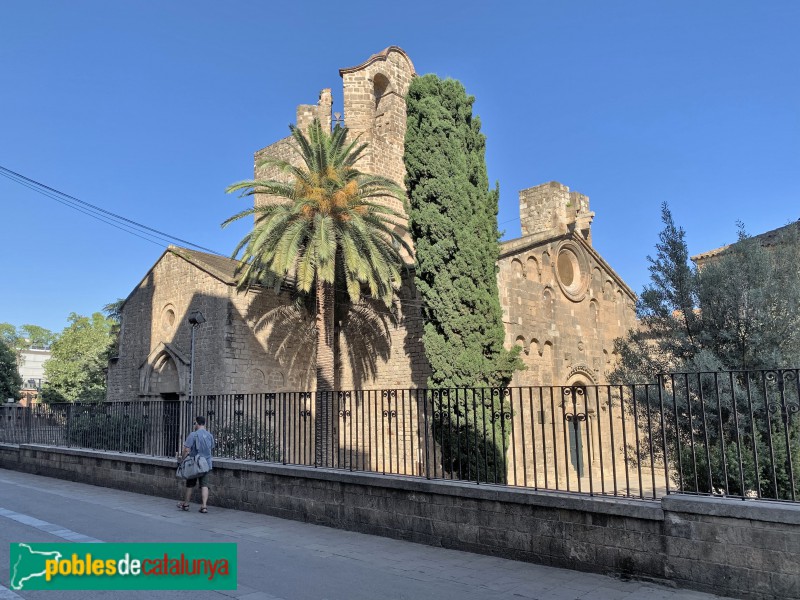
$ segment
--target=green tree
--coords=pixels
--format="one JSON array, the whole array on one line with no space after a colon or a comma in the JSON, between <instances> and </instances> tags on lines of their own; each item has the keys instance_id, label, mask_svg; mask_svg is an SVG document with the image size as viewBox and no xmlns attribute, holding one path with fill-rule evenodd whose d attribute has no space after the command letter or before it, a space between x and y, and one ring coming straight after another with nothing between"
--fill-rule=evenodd
<instances>
[{"instance_id":1,"label":"green tree","mask_svg":"<svg viewBox=\"0 0 800 600\"><path fill-rule=\"evenodd\" d=\"M111 333L113 322L97 311L90 318L73 313L68 317L69 325L65 328L51 348L51 359L44 364L46 382L43 388L43 398L45 402L99 401L104 399L106 387L105 373L108 348L113 341Z\"/></svg>"},{"instance_id":2,"label":"green tree","mask_svg":"<svg viewBox=\"0 0 800 600\"><path fill-rule=\"evenodd\" d=\"M769 369L800 366L800 274L800 227L780 229L767 248L756 238L749 237L741 225L737 241L699 270L690 263L684 229L675 226L669 207L665 203L661 208L664 228L660 234L656 257L649 257L651 281L639 297L636 308L640 327L614 343L621 360L610 376L611 382L628 383L652 381L657 374L673 371L700 371Z\"/></svg>"},{"instance_id":3,"label":"green tree","mask_svg":"<svg viewBox=\"0 0 800 600\"><path fill-rule=\"evenodd\" d=\"M347 138L348 130L338 125L329 133L315 119L307 134L290 125L293 142L303 162L299 167L278 159L268 159L260 164L276 167L288 176L289 181L263 180L243 181L230 186L228 192L240 191L242 196L265 194L285 200L247 209L226 220L222 227L246 217L255 217L254 228L240 241L232 256L242 258L237 273L239 289L255 286L275 286L276 292L287 279L294 281L299 292L316 294L316 373L317 395L315 421L317 464L325 464L332 455L333 433L333 393L335 388L334 323L335 284L339 281L352 303L359 303L363 288L389 307L400 284L403 264L400 249L411 250L403 239L403 225L399 214L380 203L380 199L403 197L402 189L395 183L383 177L363 173L354 166L367 145Z\"/></svg>"},{"instance_id":4,"label":"green tree","mask_svg":"<svg viewBox=\"0 0 800 600\"><path fill-rule=\"evenodd\" d=\"M505 335L496 278L496 264L499 254L499 236L497 218L499 190L489 190L485 161L485 138L480 131L480 120L472 115L473 97L469 96L460 82L429 74L415 79L410 86L407 98L408 116L405 148L406 182L410 200L410 227L416 254L416 283L424 302L423 314L425 321L423 341L432 369L429 387L500 386L508 383L515 370L522 367L518 358L519 348L508 352L503 345Z\"/></svg>"},{"instance_id":5,"label":"green tree","mask_svg":"<svg viewBox=\"0 0 800 600\"><path fill-rule=\"evenodd\" d=\"M24 339L28 348L41 349L49 349L58 337L58 335L48 329L37 325L29 324L25 324L20 327L20 337Z\"/></svg>"},{"instance_id":6,"label":"green tree","mask_svg":"<svg viewBox=\"0 0 800 600\"><path fill-rule=\"evenodd\" d=\"M24 357L22 353L26 350L33 348L36 349L48 349L58 336L48 329L35 325L27 324L18 328L11 324L7 323L0 323L0 341L6 344L15 354L17 367L20 368L24 366Z\"/></svg>"},{"instance_id":7,"label":"green tree","mask_svg":"<svg viewBox=\"0 0 800 600\"><path fill-rule=\"evenodd\" d=\"M627 336L616 340L615 349L620 358L610 377L611 382L629 383L653 381L656 374L678 369L699 352L697 344L699 327L697 308L698 304L698 276L696 268L690 263L685 231L676 225L667 204L663 203L661 207L661 219L664 227L660 234L655 258L647 255L651 283L644 288L637 301L636 311L641 327L629 332Z\"/></svg>"},{"instance_id":8,"label":"green tree","mask_svg":"<svg viewBox=\"0 0 800 600\"><path fill-rule=\"evenodd\" d=\"M103 311L108 319L112 321L111 335L113 340L109 346L107 360L119 355L119 340L122 324L122 308L125 302L124 298L118 298L116 301L108 304L103 307Z\"/></svg>"},{"instance_id":9,"label":"green tree","mask_svg":"<svg viewBox=\"0 0 800 600\"><path fill-rule=\"evenodd\" d=\"M757 238L749 237L740 223L739 240L716 260L699 270L698 294L702 332L699 344L712 352L725 369L768 369L800 366L800 238L798 226L782 229L766 248Z\"/></svg>"},{"instance_id":10,"label":"green tree","mask_svg":"<svg viewBox=\"0 0 800 600\"><path fill-rule=\"evenodd\" d=\"M0 323L0 341L4 342L8 346L13 349L16 349L20 341L20 336L15 326L9 323Z\"/></svg>"},{"instance_id":11,"label":"green tree","mask_svg":"<svg viewBox=\"0 0 800 600\"><path fill-rule=\"evenodd\" d=\"M486 386L497 388L507 385L516 369L523 368L517 347L510 351L503 347L505 335L496 278L496 265L499 254L497 219L499 189L489 189L485 160L485 138L480 129L480 120L472 114L473 97L468 95L460 82L449 79L443 80L432 74L416 78L411 84L407 97L407 128L405 142L406 183L410 200L410 227L416 254L416 285L422 297L424 325L423 342L432 370L428 387L447 388ZM477 399L444 391L435 395L436 419L434 433L441 448L445 469L461 478L505 482L505 437L501 422L491 417L504 412L504 395L495 389Z\"/></svg>"},{"instance_id":12,"label":"green tree","mask_svg":"<svg viewBox=\"0 0 800 600\"><path fill-rule=\"evenodd\" d=\"M756 490L768 497L790 498L789 459L800 465L800 420L770 410L767 397L783 396L789 404L798 404L797 371L779 371L800 366L800 244L797 227L784 228L771 237L768 248L757 238L749 238L740 225L739 240L698 269L689 263L684 231L675 226L667 205L662 206L662 229L655 259L649 257L651 280L636 304L641 327L614 343L621 360L609 377L612 383L651 383L659 373L682 372L694 374L661 380L674 412L666 421L656 422L651 433L656 448L666 439L673 467L684 467L675 471L675 482L685 491L722 491L743 496ZM641 423L647 411L663 409L658 393L639 405Z\"/></svg>"},{"instance_id":13,"label":"green tree","mask_svg":"<svg viewBox=\"0 0 800 600\"><path fill-rule=\"evenodd\" d=\"M0 340L0 402L4 402L9 398L18 399L22 381L17 366L17 359L16 354L13 349L6 344L3 340Z\"/></svg>"}]
</instances>

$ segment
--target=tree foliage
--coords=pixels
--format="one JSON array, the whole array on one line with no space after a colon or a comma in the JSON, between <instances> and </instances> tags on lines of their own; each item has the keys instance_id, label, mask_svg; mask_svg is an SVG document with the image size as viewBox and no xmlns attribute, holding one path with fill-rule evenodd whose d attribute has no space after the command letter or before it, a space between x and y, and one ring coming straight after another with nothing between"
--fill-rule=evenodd
<instances>
[{"instance_id":1,"label":"tree foliage","mask_svg":"<svg viewBox=\"0 0 800 600\"><path fill-rule=\"evenodd\" d=\"M656 374L673 371L753 370L800 366L800 263L799 227L782 228L767 248L758 238L749 237L741 225L737 242L710 260L700 270L690 263L684 229L675 226L669 207L664 203L661 210L664 228L660 234L655 259L649 256L651 283L644 288L636 307L641 326L616 342L619 364L610 375L611 381L625 383L651 381Z\"/></svg>"},{"instance_id":2,"label":"tree foliage","mask_svg":"<svg viewBox=\"0 0 800 600\"><path fill-rule=\"evenodd\" d=\"M485 162L485 138L480 130L480 120L472 114L473 99L459 82L427 74L412 81L407 98L407 125L405 148L406 184L410 200L410 227L415 246L416 285L422 297L424 325L423 343L432 371L428 384L431 388L498 387L507 385L516 369L524 367L518 357L519 347L507 351L503 345L505 336L496 278L500 236L497 228L498 188L490 191ZM504 413L504 396L496 389L481 395L477 402L447 389L435 394L434 437L441 450L444 470L458 478L503 483L506 477L504 460L508 436L501 422L490 416Z\"/></svg>"},{"instance_id":3,"label":"tree foliage","mask_svg":"<svg viewBox=\"0 0 800 600\"><path fill-rule=\"evenodd\" d=\"M119 356L119 341L122 325L122 309L125 302L124 298L118 298L116 301L105 305L102 310L105 315L112 323L111 329L112 343L108 346L107 360Z\"/></svg>"},{"instance_id":4,"label":"tree foliage","mask_svg":"<svg viewBox=\"0 0 800 600\"><path fill-rule=\"evenodd\" d=\"M506 384L516 369L522 366L518 358L519 349L509 351L504 348L504 331L496 278L496 264L499 253L499 236L497 220L499 190L489 190L485 161L485 138L480 130L480 120L472 114L473 97L468 96L462 84L452 79L443 80L434 75L425 75L412 81L407 98L408 119L405 146L406 183L410 200L410 226L416 254L416 284L424 303L423 314L425 321L423 342L432 370L429 387L499 386Z\"/></svg>"},{"instance_id":5,"label":"tree foliage","mask_svg":"<svg viewBox=\"0 0 800 600\"><path fill-rule=\"evenodd\" d=\"M22 384L22 380L18 371L16 354L13 349L6 344L3 340L0 340L0 402L4 402L9 398L18 399L20 390Z\"/></svg>"},{"instance_id":6,"label":"tree foliage","mask_svg":"<svg viewBox=\"0 0 800 600\"><path fill-rule=\"evenodd\" d=\"M679 372L687 375L668 376L660 382L673 413L647 433L658 448L663 438L674 468L673 481L683 491L754 495L784 499L792 497L790 463L800 464L800 419L790 419L780 404L798 405L797 370L800 366L800 242L798 226L783 228L769 237L769 246L762 239L749 237L741 225L737 242L710 258L699 269L689 263L685 232L674 224L669 207L662 206L662 229L655 258L649 257L651 280L636 304L641 327L614 343L621 360L608 378L613 383L653 382L658 374ZM639 404L640 423L650 410L662 410L660 393L646 396L650 401Z\"/></svg>"},{"instance_id":7,"label":"tree foliage","mask_svg":"<svg viewBox=\"0 0 800 600\"><path fill-rule=\"evenodd\" d=\"M72 312L68 318L69 325L65 328L51 348L52 356L44 365L46 381L43 390L43 398L45 402L98 401L104 399L106 387L105 372L109 345L113 343L112 330L113 322L97 311L90 317L82 316Z\"/></svg>"},{"instance_id":8,"label":"tree foliage","mask_svg":"<svg viewBox=\"0 0 800 600\"><path fill-rule=\"evenodd\" d=\"M19 355L20 352L29 349L49 349L52 344L58 338L58 334L38 325L28 324L17 327L9 323L0 323L0 341L3 342Z\"/></svg>"},{"instance_id":9,"label":"tree foliage","mask_svg":"<svg viewBox=\"0 0 800 600\"><path fill-rule=\"evenodd\" d=\"M298 166L279 159L268 159L260 163L282 171L290 181L260 179L240 182L229 187L228 192L240 191L246 197L264 194L284 200L248 208L225 221L223 227L242 218L256 217L254 227L241 241L232 254L234 258L242 257L237 272L239 289L257 286L273 286L277 292L285 281L292 280L301 293L316 292L316 381L317 385L316 440L317 464L330 460L329 444L333 444L334 401L330 392L336 387L334 317L337 285L344 289L351 303L359 304L364 288L375 299L390 307L401 282L401 271L404 265L400 250L412 251L403 238L404 228L400 215L380 202L389 198L403 198L402 189L389 179L361 172L355 165L367 147L356 139L348 139L348 129L337 125L331 133L325 130L317 119L309 126L308 134L291 125L292 140L303 163Z\"/></svg>"}]
</instances>

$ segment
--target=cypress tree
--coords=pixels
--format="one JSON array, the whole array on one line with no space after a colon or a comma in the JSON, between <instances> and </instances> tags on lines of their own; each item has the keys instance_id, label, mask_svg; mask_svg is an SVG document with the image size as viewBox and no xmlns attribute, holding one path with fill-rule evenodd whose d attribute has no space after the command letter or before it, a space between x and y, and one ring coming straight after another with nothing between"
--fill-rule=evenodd
<instances>
[{"instance_id":1,"label":"cypress tree","mask_svg":"<svg viewBox=\"0 0 800 600\"><path fill-rule=\"evenodd\" d=\"M503 345L505 336L496 278L496 264L499 253L499 235L497 224L499 188L490 191L485 162L485 138L480 129L480 120L471 113L474 100L458 81L426 75L412 81L407 98L407 126L405 144L406 185L410 200L409 210L410 230L415 246L416 284L422 298L424 323L423 345L433 371L427 384L433 388L456 388L488 386L496 389L465 391L442 390L432 395L434 406L433 430L445 472L459 479L505 483L508 428L502 415L511 413L501 388L509 382L515 369L522 367L518 347L508 352Z\"/></svg>"},{"instance_id":2,"label":"cypress tree","mask_svg":"<svg viewBox=\"0 0 800 600\"><path fill-rule=\"evenodd\" d=\"M508 351L503 347L504 331L496 278L496 264L499 253L499 233L497 227L499 188L489 189L485 160L485 137L480 130L480 120L472 114L473 97L468 95L460 82L430 74L415 79L410 86L407 98L408 117L405 144L406 185L410 200L410 228L416 251L416 284L424 302L423 315L425 321L423 342L432 370L429 387L501 386L508 383L514 370L521 367L517 350Z\"/></svg>"}]
</instances>

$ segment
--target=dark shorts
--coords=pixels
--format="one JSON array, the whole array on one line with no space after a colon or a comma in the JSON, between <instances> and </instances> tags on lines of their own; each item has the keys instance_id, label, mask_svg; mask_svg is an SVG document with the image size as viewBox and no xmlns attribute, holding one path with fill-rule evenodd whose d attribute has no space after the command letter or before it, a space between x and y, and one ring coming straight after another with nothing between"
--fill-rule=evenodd
<instances>
[{"instance_id":1,"label":"dark shorts","mask_svg":"<svg viewBox=\"0 0 800 600\"><path fill-rule=\"evenodd\" d=\"M209 487L209 482L211 478L211 471L197 478L191 479L186 480L186 488L194 488L199 481L201 487Z\"/></svg>"}]
</instances>

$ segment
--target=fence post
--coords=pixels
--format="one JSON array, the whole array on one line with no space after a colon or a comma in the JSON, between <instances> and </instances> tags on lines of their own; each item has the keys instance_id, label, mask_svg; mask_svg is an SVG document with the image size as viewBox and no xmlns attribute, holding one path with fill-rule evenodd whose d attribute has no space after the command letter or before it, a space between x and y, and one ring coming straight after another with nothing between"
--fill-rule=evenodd
<instances>
[{"instance_id":1,"label":"fence post","mask_svg":"<svg viewBox=\"0 0 800 600\"><path fill-rule=\"evenodd\" d=\"M66 414L67 424L67 434L66 443L67 447L71 447L71 430L72 410L73 404L70 402L67 406Z\"/></svg>"},{"instance_id":2,"label":"fence post","mask_svg":"<svg viewBox=\"0 0 800 600\"><path fill-rule=\"evenodd\" d=\"M424 425L423 429L424 433L424 445L425 467L426 478L430 480L431 479L430 472L429 441L429 434L428 427L429 423L428 414L428 390L423 388ZM419 388L417 391L417 398L419 395Z\"/></svg>"},{"instance_id":3,"label":"fence post","mask_svg":"<svg viewBox=\"0 0 800 600\"><path fill-rule=\"evenodd\" d=\"M32 436L32 414L33 406L29 404L26 408L27 418L26 417L27 422L26 433L26 443L30 444Z\"/></svg>"}]
</instances>

